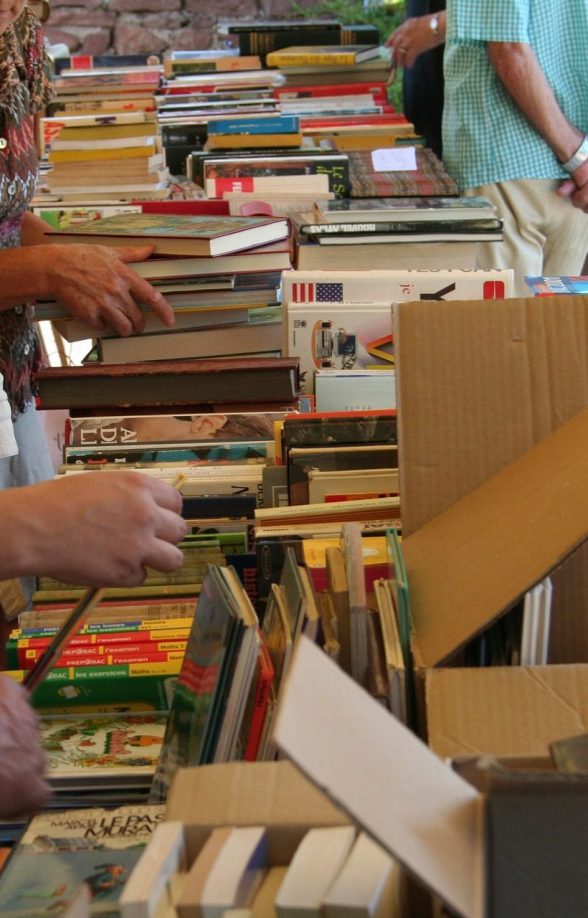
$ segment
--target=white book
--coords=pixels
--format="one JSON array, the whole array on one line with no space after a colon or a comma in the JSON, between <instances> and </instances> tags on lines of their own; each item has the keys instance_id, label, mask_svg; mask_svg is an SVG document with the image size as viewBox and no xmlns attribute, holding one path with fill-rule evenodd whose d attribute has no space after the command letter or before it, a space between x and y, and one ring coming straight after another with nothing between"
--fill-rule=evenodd
<instances>
[{"instance_id":1,"label":"white book","mask_svg":"<svg viewBox=\"0 0 588 918\"><path fill-rule=\"evenodd\" d=\"M547 577L525 593L523 612L523 619L521 639L520 666L545 665L548 661L549 636L551 613L552 585L551 579Z\"/></svg>"},{"instance_id":2,"label":"white book","mask_svg":"<svg viewBox=\"0 0 588 918\"><path fill-rule=\"evenodd\" d=\"M220 918L227 909L239 908L248 906L260 885L267 869L267 842L265 826L239 826L232 829L210 869L202 890L199 904L200 918Z\"/></svg>"},{"instance_id":3,"label":"white book","mask_svg":"<svg viewBox=\"0 0 588 918\"><path fill-rule=\"evenodd\" d=\"M359 411L380 409L387 410L396 408L396 386L394 369L373 369L342 370L323 369L314 371L314 387L316 402L316 411L321 412Z\"/></svg>"},{"instance_id":4,"label":"white book","mask_svg":"<svg viewBox=\"0 0 588 918\"><path fill-rule=\"evenodd\" d=\"M337 877L323 899L322 910L325 918L396 918L401 915L399 895L399 868L397 863L383 848L362 831L357 838L349 855Z\"/></svg>"},{"instance_id":5,"label":"white book","mask_svg":"<svg viewBox=\"0 0 588 918\"><path fill-rule=\"evenodd\" d=\"M360 270L295 270L282 273L282 302L287 303L316 303L337 301L348 304L362 304L386 301L405 302L422 299L432 300L503 299L514 295L514 273L511 269L499 270L436 270L417 269L413 270L373 270L368 273Z\"/></svg>"},{"instance_id":6,"label":"white book","mask_svg":"<svg viewBox=\"0 0 588 918\"><path fill-rule=\"evenodd\" d=\"M179 821L164 821L157 826L141 857L132 871L119 900L120 918L153 918L162 901L165 901L169 881L172 875L183 870L185 857L184 834L184 824Z\"/></svg>"},{"instance_id":7,"label":"white book","mask_svg":"<svg viewBox=\"0 0 588 918\"><path fill-rule=\"evenodd\" d=\"M337 826L311 829L306 833L296 850L276 896L275 905L278 918L321 918L321 906L325 896L341 869L352 847L356 833L354 826Z\"/></svg>"},{"instance_id":8,"label":"white book","mask_svg":"<svg viewBox=\"0 0 588 918\"><path fill-rule=\"evenodd\" d=\"M186 329L182 331L157 334L143 334L126 337L113 337L101 339L102 364L112 364L181 358L188 358L234 356L280 350L282 334L281 321L273 322L246 324L216 328Z\"/></svg>"}]
</instances>

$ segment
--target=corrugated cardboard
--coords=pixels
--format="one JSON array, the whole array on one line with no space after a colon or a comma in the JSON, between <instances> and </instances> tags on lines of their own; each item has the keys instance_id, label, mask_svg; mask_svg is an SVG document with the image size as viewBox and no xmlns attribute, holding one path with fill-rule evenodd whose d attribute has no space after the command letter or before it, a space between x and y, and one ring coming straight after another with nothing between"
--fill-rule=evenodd
<instances>
[{"instance_id":1,"label":"corrugated cardboard","mask_svg":"<svg viewBox=\"0 0 588 918\"><path fill-rule=\"evenodd\" d=\"M585 409L513 462L403 540L403 552L408 574L417 666L430 667L448 661L452 654L514 604L516 600L573 552L588 537L588 409Z\"/></svg>"},{"instance_id":2,"label":"corrugated cardboard","mask_svg":"<svg viewBox=\"0 0 588 918\"><path fill-rule=\"evenodd\" d=\"M588 897L588 873L585 868L585 852L588 841L588 821L585 816L588 799L588 779L562 774L505 773L489 768L488 793L482 794L464 780L336 666L334 662L304 636L297 645L277 713L275 736L278 747L335 802L458 914L474 918L548 918L583 915ZM322 705L314 703L318 693Z\"/></svg>"},{"instance_id":3,"label":"corrugated cardboard","mask_svg":"<svg viewBox=\"0 0 588 918\"><path fill-rule=\"evenodd\" d=\"M268 828L268 845L271 861L275 864L287 864L305 832L311 827L349 824L348 818L290 763L285 761L277 763L236 763L201 766L179 769L173 778L166 804L166 819L183 821L186 827L185 832L188 861L193 859L213 827L225 825L234 826L263 825Z\"/></svg>"},{"instance_id":4,"label":"corrugated cardboard","mask_svg":"<svg viewBox=\"0 0 588 918\"><path fill-rule=\"evenodd\" d=\"M396 307L394 324L403 520L403 533L407 536L500 470L588 405L588 297L558 296L552 297L498 300L493 302L463 301L401 303Z\"/></svg>"},{"instance_id":5,"label":"corrugated cardboard","mask_svg":"<svg viewBox=\"0 0 588 918\"><path fill-rule=\"evenodd\" d=\"M584 410L502 470L402 541L411 595L414 658L418 674L426 678L425 707L426 724L419 724L434 751L449 756L477 752L495 755L541 755L550 741L585 731L588 717L588 664L519 669L496 667L470 670L448 668L435 674L431 669L450 662L458 650L506 611L527 591L577 550L588 536L588 408Z\"/></svg>"},{"instance_id":6,"label":"corrugated cardboard","mask_svg":"<svg viewBox=\"0 0 588 918\"><path fill-rule=\"evenodd\" d=\"M543 667L447 668L431 669L426 674L426 693L428 744L441 757L453 758L465 754L488 754L507 757L546 756L550 742L588 732L588 666L568 665Z\"/></svg>"}]
</instances>

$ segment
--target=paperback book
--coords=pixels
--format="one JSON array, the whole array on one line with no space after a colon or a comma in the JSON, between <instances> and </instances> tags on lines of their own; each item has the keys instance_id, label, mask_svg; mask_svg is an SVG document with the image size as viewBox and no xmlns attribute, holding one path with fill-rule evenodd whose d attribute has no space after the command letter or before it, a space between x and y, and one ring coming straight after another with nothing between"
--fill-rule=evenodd
<instances>
[{"instance_id":1,"label":"paperback book","mask_svg":"<svg viewBox=\"0 0 588 918\"><path fill-rule=\"evenodd\" d=\"M132 870L139 860L155 829L164 820L164 806L146 804L122 806L115 809L96 808L74 809L39 814L33 817L0 875L0 897L3 915L27 918L65 914L76 899L84 884L89 892L89 914L106 916L118 915L117 903Z\"/></svg>"}]
</instances>

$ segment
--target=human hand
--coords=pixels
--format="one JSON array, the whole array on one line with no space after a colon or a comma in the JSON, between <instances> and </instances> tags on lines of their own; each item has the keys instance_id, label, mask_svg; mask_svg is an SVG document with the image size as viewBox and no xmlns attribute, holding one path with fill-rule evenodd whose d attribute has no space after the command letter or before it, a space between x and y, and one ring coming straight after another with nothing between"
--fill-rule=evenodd
<instances>
[{"instance_id":1,"label":"human hand","mask_svg":"<svg viewBox=\"0 0 588 918\"><path fill-rule=\"evenodd\" d=\"M13 559L10 576L27 574L48 575L67 582L91 586L136 586L144 581L146 565L167 573L180 568L184 555L176 545L184 536L188 528L181 516L182 497L170 484L144 473L128 471L97 472L87 471L23 488L6 490L1 494L2 521L21 554Z\"/></svg>"},{"instance_id":2,"label":"human hand","mask_svg":"<svg viewBox=\"0 0 588 918\"><path fill-rule=\"evenodd\" d=\"M90 244L64 245L54 244L36 247L36 257L45 259L45 294L59 300L71 314L82 319L98 332L103 332L108 326L123 336L142 331L145 325L145 315L139 304L147 306L168 326L173 326L175 319L174 312L163 296L146 280L139 276L127 263L145 260L153 251L153 246L149 245L114 248Z\"/></svg>"},{"instance_id":3,"label":"human hand","mask_svg":"<svg viewBox=\"0 0 588 918\"><path fill-rule=\"evenodd\" d=\"M563 180L557 190L557 194L561 197L568 198L574 207L576 207L588 214L588 162L585 162L574 171L569 179Z\"/></svg>"},{"instance_id":4,"label":"human hand","mask_svg":"<svg viewBox=\"0 0 588 918\"><path fill-rule=\"evenodd\" d=\"M437 16L439 24L439 30L435 33L430 26L431 16L409 17L389 36L385 43L392 50L392 61L395 66L406 68L412 67L419 55L443 43L445 36L445 14L440 12Z\"/></svg>"},{"instance_id":5,"label":"human hand","mask_svg":"<svg viewBox=\"0 0 588 918\"><path fill-rule=\"evenodd\" d=\"M9 819L30 814L42 807L49 800L50 788L44 778L45 758L39 743L38 724L36 715L28 701L26 690L8 676L0 676L0 818Z\"/></svg>"}]
</instances>

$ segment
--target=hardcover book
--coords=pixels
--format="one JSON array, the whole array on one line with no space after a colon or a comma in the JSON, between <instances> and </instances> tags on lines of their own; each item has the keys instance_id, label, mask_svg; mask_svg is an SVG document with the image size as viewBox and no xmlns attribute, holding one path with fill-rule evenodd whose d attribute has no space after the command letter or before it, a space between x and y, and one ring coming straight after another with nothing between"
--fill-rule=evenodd
<instances>
[{"instance_id":1,"label":"hardcover book","mask_svg":"<svg viewBox=\"0 0 588 918\"><path fill-rule=\"evenodd\" d=\"M329 45L325 46L313 45L300 45L287 47L267 54L266 63L268 67L279 67L321 65L355 65L380 56L380 49L378 45Z\"/></svg>"},{"instance_id":2,"label":"hardcover book","mask_svg":"<svg viewBox=\"0 0 588 918\"><path fill-rule=\"evenodd\" d=\"M340 199L318 203L316 208L317 218L327 223L337 223L393 221L407 220L412 221L467 220L492 218L497 211L490 201L480 196L466 197L436 197L396 197L380 198Z\"/></svg>"},{"instance_id":3,"label":"hardcover book","mask_svg":"<svg viewBox=\"0 0 588 918\"><path fill-rule=\"evenodd\" d=\"M260 358L206 359L102 366L90 365L83 367L55 367L42 370L37 377L42 408L60 408L108 406L126 408L130 405L138 406L195 405L234 403L276 402L280 405L291 402L299 393L298 362L295 358Z\"/></svg>"},{"instance_id":4,"label":"hardcover book","mask_svg":"<svg viewBox=\"0 0 588 918\"><path fill-rule=\"evenodd\" d=\"M135 214L126 214L103 218L95 223L71 227L68 231L54 230L56 241L73 243L88 242L113 246L146 243L155 245L154 254L212 256L226 254L287 238L289 231L288 221L282 218L252 217L212 217L193 215Z\"/></svg>"}]
</instances>

